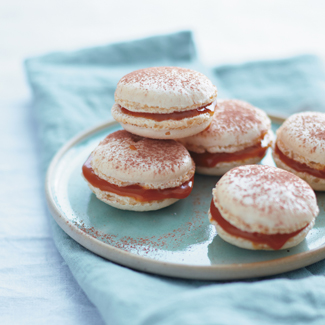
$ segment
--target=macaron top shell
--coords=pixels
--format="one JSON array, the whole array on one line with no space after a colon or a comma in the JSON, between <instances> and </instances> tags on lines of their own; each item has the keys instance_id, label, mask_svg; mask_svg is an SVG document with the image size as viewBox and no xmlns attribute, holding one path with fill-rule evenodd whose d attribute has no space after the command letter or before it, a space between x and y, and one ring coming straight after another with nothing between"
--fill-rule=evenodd
<instances>
[{"instance_id":1,"label":"macaron top shell","mask_svg":"<svg viewBox=\"0 0 325 325\"><path fill-rule=\"evenodd\" d=\"M91 154L92 158L91 165L96 175L105 180L113 184L120 186L125 186L135 184L154 189L159 187L159 189L177 187L193 177L195 169L194 163L185 147L181 144L173 140L157 140L145 138L132 134L124 130L120 130L108 135L94 150Z\"/></svg>"},{"instance_id":2,"label":"macaron top shell","mask_svg":"<svg viewBox=\"0 0 325 325\"><path fill-rule=\"evenodd\" d=\"M134 71L124 76L118 83L115 94L115 102L131 111L139 111L153 113L169 113L177 111L191 110L211 103L217 98L217 89L207 77L201 73L188 69L176 67L153 67Z\"/></svg>"},{"instance_id":3,"label":"macaron top shell","mask_svg":"<svg viewBox=\"0 0 325 325\"><path fill-rule=\"evenodd\" d=\"M276 234L291 233L303 228L313 220L319 213L315 193L307 183L293 174L278 168L268 166L256 165L248 165L235 168L226 173L217 184L213 191L213 200L222 215L229 223L243 231L267 234Z\"/></svg>"},{"instance_id":4,"label":"macaron top shell","mask_svg":"<svg viewBox=\"0 0 325 325\"><path fill-rule=\"evenodd\" d=\"M303 162L311 162L325 166L325 114L318 112L304 112L302 113L294 114L287 119L277 131L277 143L281 151L286 155L293 159Z\"/></svg>"},{"instance_id":5,"label":"macaron top shell","mask_svg":"<svg viewBox=\"0 0 325 325\"><path fill-rule=\"evenodd\" d=\"M239 100L222 100L217 102L217 104L212 121L209 127L200 133L190 137L181 140L189 150L199 153L203 153L206 151L213 153L222 152L232 153L254 145L259 141L261 141L261 135L265 136L271 127L271 122L265 112L253 106L246 102Z\"/></svg>"}]
</instances>

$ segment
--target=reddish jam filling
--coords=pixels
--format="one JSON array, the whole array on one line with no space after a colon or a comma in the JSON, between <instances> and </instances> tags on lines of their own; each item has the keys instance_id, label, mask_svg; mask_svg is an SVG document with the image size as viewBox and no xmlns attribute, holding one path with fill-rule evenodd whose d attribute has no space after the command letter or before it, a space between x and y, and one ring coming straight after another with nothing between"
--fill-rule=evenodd
<instances>
[{"instance_id":1,"label":"reddish jam filling","mask_svg":"<svg viewBox=\"0 0 325 325\"><path fill-rule=\"evenodd\" d=\"M290 167L298 172L304 172L312 175L316 177L325 179L325 170L320 170L314 169L303 163L298 162L290 158L281 152L277 145L275 147L275 152L279 157L283 163Z\"/></svg>"},{"instance_id":2,"label":"reddish jam filling","mask_svg":"<svg viewBox=\"0 0 325 325\"><path fill-rule=\"evenodd\" d=\"M270 234L272 235L261 234L254 232L252 233L243 231L239 229L232 225L222 217L217 207L215 207L213 199L210 206L210 212L212 217L219 225L224 230L231 235L237 237L243 238L248 240L256 244L264 244L268 245L271 249L277 250L281 249L286 242L291 238L295 236L308 226L297 231L287 234Z\"/></svg>"},{"instance_id":3,"label":"reddish jam filling","mask_svg":"<svg viewBox=\"0 0 325 325\"><path fill-rule=\"evenodd\" d=\"M183 199L187 197L191 192L193 187L194 180L194 176L188 181L184 183L180 186L173 188L168 188L160 190L158 189L146 189L141 186L137 185L133 185L121 187L110 183L102 179L95 174L90 164L91 160L91 155L84 164L82 168L83 175L90 184L95 187L103 191L111 192L121 196L125 196L132 197L138 201L145 202L156 200L161 200L169 198Z\"/></svg>"},{"instance_id":4,"label":"reddish jam filling","mask_svg":"<svg viewBox=\"0 0 325 325\"><path fill-rule=\"evenodd\" d=\"M208 153L210 152L200 153L190 152L191 155L196 165L202 167L207 167L211 168L216 166L218 163L225 162L241 161L246 159L258 157L262 159L265 155L268 148L268 146L263 146L261 141L255 145L233 153Z\"/></svg>"},{"instance_id":5,"label":"reddish jam filling","mask_svg":"<svg viewBox=\"0 0 325 325\"><path fill-rule=\"evenodd\" d=\"M140 117L150 119L157 121L172 120L181 120L185 118L191 118L197 116L201 114L209 113L211 116L214 114L214 110L215 106L213 102L209 104L192 110L179 112L175 112L166 114L151 113L130 111L123 107L121 107L121 111L125 114L130 115L136 117Z\"/></svg>"}]
</instances>

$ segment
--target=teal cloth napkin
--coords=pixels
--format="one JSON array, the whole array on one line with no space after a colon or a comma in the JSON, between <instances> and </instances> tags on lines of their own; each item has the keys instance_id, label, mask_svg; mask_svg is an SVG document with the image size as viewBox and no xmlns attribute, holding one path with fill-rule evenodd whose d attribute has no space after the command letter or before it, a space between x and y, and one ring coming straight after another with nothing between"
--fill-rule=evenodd
<instances>
[{"instance_id":1,"label":"teal cloth napkin","mask_svg":"<svg viewBox=\"0 0 325 325\"><path fill-rule=\"evenodd\" d=\"M42 165L45 170L56 151L70 138L79 132L111 117L110 109L114 101L114 93L117 82L124 74L142 67L165 65L184 66L198 70L209 76L219 89L220 97L244 99L269 112L285 115L306 109L325 110L325 77L318 57L309 55L274 61L255 62L234 66L224 66L213 69L205 69L197 60L191 32L180 32L173 34L153 37L136 41L116 44L69 53L57 53L27 60L26 65L27 76L34 95L34 115L38 125L38 134L42 150ZM92 302L96 305L107 324L161 325L182 324L325 324L325 261L291 272L270 278L228 282L182 280L141 273L110 262L92 253L81 246L64 233L51 218L53 237L58 248L78 282Z\"/></svg>"}]
</instances>

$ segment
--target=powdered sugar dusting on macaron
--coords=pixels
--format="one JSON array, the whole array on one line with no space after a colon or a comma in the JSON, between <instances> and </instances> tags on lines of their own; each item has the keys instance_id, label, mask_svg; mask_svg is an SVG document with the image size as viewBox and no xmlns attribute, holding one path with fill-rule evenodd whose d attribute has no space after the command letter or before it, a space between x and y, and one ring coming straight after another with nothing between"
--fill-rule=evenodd
<instances>
[{"instance_id":1,"label":"powdered sugar dusting on macaron","mask_svg":"<svg viewBox=\"0 0 325 325\"><path fill-rule=\"evenodd\" d=\"M223 217L233 225L241 230L251 232L257 232L265 234L290 233L300 229L304 227L312 221L317 215L319 211L316 200L315 193L307 183L293 174L283 170L268 166L252 165L235 168L226 173L217 184L215 189L213 190L214 202L220 211Z\"/></svg>"}]
</instances>

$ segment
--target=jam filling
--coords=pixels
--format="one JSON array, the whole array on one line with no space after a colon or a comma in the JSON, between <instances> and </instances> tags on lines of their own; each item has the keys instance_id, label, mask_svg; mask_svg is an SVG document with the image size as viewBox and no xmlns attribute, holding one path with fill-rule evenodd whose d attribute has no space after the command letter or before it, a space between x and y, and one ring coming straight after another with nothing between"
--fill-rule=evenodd
<instances>
[{"instance_id":1,"label":"jam filling","mask_svg":"<svg viewBox=\"0 0 325 325\"><path fill-rule=\"evenodd\" d=\"M325 169L321 170L314 169L303 163L298 162L290 158L281 152L277 145L275 147L275 153L279 156L280 160L288 166L297 171L298 172L304 172L316 177L320 178L325 179Z\"/></svg>"},{"instance_id":2,"label":"jam filling","mask_svg":"<svg viewBox=\"0 0 325 325\"><path fill-rule=\"evenodd\" d=\"M215 167L218 163L227 162L239 161L246 160L252 158L258 157L262 159L264 157L269 146L263 146L262 141L255 145L236 152L230 153L211 153L207 152L201 153L197 153L190 151L190 153L196 165L202 167L206 167L211 168Z\"/></svg>"},{"instance_id":3,"label":"jam filling","mask_svg":"<svg viewBox=\"0 0 325 325\"><path fill-rule=\"evenodd\" d=\"M131 185L122 187L110 183L102 179L95 174L90 164L92 157L90 156L84 164L82 168L83 175L90 184L95 187L103 191L115 193L116 194L122 196L132 197L138 201L143 202L148 202L156 200L161 200L171 198L179 199L183 199L187 197L191 192L193 187L194 180L194 176L188 181L179 186L174 188L158 189L147 189L139 185Z\"/></svg>"},{"instance_id":4,"label":"jam filling","mask_svg":"<svg viewBox=\"0 0 325 325\"><path fill-rule=\"evenodd\" d=\"M181 120L185 118L191 118L199 115L209 113L212 117L214 113L215 104L214 103L210 103L210 104L191 110L186 111L169 113L165 114L153 113L141 112L137 112L131 111L123 107L121 107L121 111L125 114L136 117L138 117L150 119L157 121L172 120Z\"/></svg>"},{"instance_id":5,"label":"jam filling","mask_svg":"<svg viewBox=\"0 0 325 325\"><path fill-rule=\"evenodd\" d=\"M277 250L281 249L287 241L291 238L295 236L308 226L306 226L299 230L288 234L273 234L267 235L254 232L252 233L243 231L237 228L231 224L221 216L219 209L217 208L212 200L210 207L210 212L213 219L217 222L222 229L228 233L233 236L242 238L250 241L254 244L264 244L268 245L271 249Z\"/></svg>"}]
</instances>

